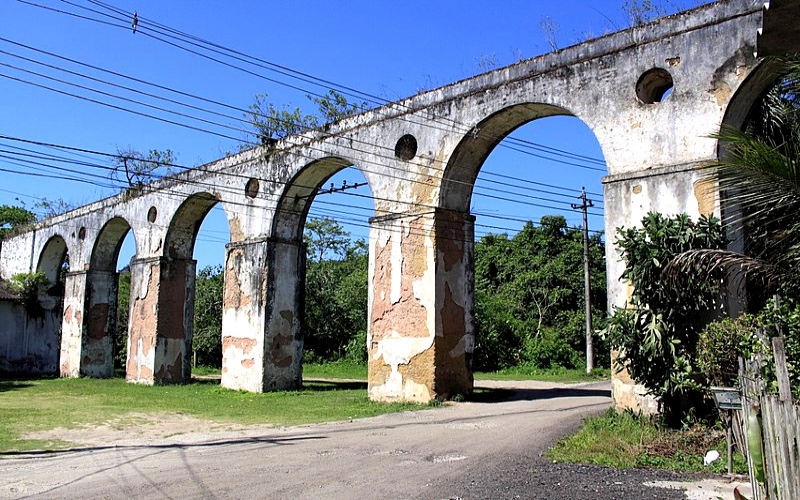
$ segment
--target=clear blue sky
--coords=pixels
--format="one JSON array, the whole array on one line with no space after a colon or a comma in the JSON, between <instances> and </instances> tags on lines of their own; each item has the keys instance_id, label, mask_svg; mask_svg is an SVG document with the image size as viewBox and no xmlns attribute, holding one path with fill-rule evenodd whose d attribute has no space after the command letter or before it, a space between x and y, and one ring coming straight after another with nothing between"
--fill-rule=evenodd
<instances>
[{"instance_id":1,"label":"clear blue sky","mask_svg":"<svg viewBox=\"0 0 800 500\"><path fill-rule=\"evenodd\" d=\"M226 58L227 62L261 75L252 75L187 52L144 34L154 21L252 56L390 100L394 100L480 73L494 64L501 66L551 51L541 23L549 17L559 48L626 27L630 23L622 7L626 0L519 1L325 2L199 0L1 0L0 5L0 135L112 153L122 148L173 150L180 165L194 166L216 159L228 151L236 151L243 132L224 127L247 128L235 120L241 112L176 95L31 50L36 49L239 108L247 108L256 93L268 93L272 103L314 111L305 94L325 92L325 88ZM561 154L549 160L507 147L498 147L486 163L479 179L480 191L519 202L505 202L475 194L472 211L487 215L479 218L476 234L516 231L522 223L510 219L539 219L543 214L562 213L573 226L580 223L579 213L567 209L583 185L592 193L602 193L600 181L605 172L565 164ZM80 182L22 175L18 171L87 178L82 174L49 169L29 163L42 159L20 158L18 146L60 155L64 154L0 138L0 204L18 204L17 197L31 207L41 196L80 205L115 193L113 189ZM600 160L603 156L590 130L574 118L549 118L523 126L513 136ZM204 224L195 254L200 266L221 262L228 235L222 212L213 210ZM234 116L227 118L183 108L36 64L45 63ZM216 123L209 125L36 76L26 70L197 116ZM212 131L230 138L190 129L64 95L64 91ZM356 237L367 237L368 210L343 209L353 213L342 220ZM317 199L336 205L314 204L314 211L321 216L355 202L355 197L321 196ZM564 188L558 189L487 176L489 171ZM663 1L669 13L701 3L693 0ZM132 34L129 19L110 9L139 14L141 31ZM104 171L54 161L49 164L104 176ZM358 182L358 173L345 170L334 181ZM124 25L125 29L83 19L67 13ZM602 229L602 214L589 218L592 229ZM602 197L590 195L598 204L595 214L602 213ZM20 80L47 86L62 92L35 87ZM120 260L130 259L129 244ZM501 193L490 189L512 190L520 194ZM517 189L494 181L516 183ZM299 90L269 80L292 84Z\"/></svg>"}]
</instances>

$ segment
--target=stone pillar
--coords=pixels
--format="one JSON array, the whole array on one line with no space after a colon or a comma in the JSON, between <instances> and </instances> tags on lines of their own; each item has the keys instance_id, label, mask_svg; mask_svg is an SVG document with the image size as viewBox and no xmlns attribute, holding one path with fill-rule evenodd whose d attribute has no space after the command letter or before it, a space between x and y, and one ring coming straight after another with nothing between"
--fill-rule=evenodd
<instances>
[{"instance_id":1,"label":"stone pillar","mask_svg":"<svg viewBox=\"0 0 800 500\"><path fill-rule=\"evenodd\" d=\"M59 371L61 377L79 377L81 373L81 363L86 291L88 271L71 271L66 274L64 292L64 305L61 332Z\"/></svg>"},{"instance_id":2,"label":"stone pillar","mask_svg":"<svg viewBox=\"0 0 800 500\"><path fill-rule=\"evenodd\" d=\"M606 252L606 263L608 286L608 307L612 314L615 307L626 307L631 301L632 285L620 278L625 268L614 243L617 227L641 227L641 222L648 212L658 212L666 216L673 216L685 212L695 220L702 214L712 214L719 216L718 191L714 182L707 179L707 162L693 164L656 168L646 171L606 177L604 181ZM658 409L658 402L643 385L630 378L626 370L616 371L614 362L619 352L612 349L612 398L616 410L630 409L646 414L655 414Z\"/></svg>"},{"instance_id":3,"label":"stone pillar","mask_svg":"<svg viewBox=\"0 0 800 500\"><path fill-rule=\"evenodd\" d=\"M194 290L196 261L188 259L171 259L162 257L131 260L131 280L128 349L126 379L130 382L148 384L186 383L191 378L191 347L194 306Z\"/></svg>"},{"instance_id":4,"label":"stone pillar","mask_svg":"<svg viewBox=\"0 0 800 500\"><path fill-rule=\"evenodd\" d=\"M474 217L466 213L438 209L433 212L379 217L371 220L370 242L368 347L369 357L369 398L378 401L406 401L427 402L433 399L471 392L473 385L471 360L474 343L473 312L474 286L473 247Z\"/></svg>"},{"instance_id":5,"label":"stone pillar","mask_svg":"<svg viewBox=\"0 0 800 500\"><path fill-rule=\"evenodd\" d=\"M114 368L113 350L114 340L114 331L116 324L116 313L118 285L117 280L118 276L116 272L100 271L89 271L88 277L86 301L85 326L85 332L82 343L83 349L81 364L81 375L99 378L112 377Z\"/></svg>"},{"instance_id":6,"label":"stone pillar","mask_svg":"<svg viewBox=\"0 0 800 500\"><path fill-rule=\"evenodd\" d=\"M227 248L223 305L222 346L223 352L222 387L256 392L295 389L302 385L302 353L303 339L301 327L304 307L305 245L301 242L270 238L230 243Z\"/></svg>"}]
</instances>

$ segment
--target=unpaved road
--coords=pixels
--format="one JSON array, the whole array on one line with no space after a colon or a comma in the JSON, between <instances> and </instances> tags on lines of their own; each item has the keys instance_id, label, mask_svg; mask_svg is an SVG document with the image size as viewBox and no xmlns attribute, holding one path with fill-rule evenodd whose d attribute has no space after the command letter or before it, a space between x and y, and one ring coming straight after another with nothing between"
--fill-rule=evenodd
<instances>
[{"instance_id":1,"label":"unpaved road","mask_svg":"<svg viewBox=\"0 0 800 500\"><path fill-rule=\"evenodd\" d=\"M448 407L386 415L367 419L285 428L259 426L224 428L191 419L181 420L174 434L155 432L157 422L115 433L106 428L98 438L89 430L69 438L87 444L68 451L0 455L0 497L75 498L538 498L683 498L682 492L646 487L642 482L672 477L666 473L621 473L600 468L548 464L539 455L563 435L576 428L584 416L605 410L610 404L609 384L605 382L570 386L538 382L482 382L483 387L514 388L513 398L503 401L458 403Z\"/></svg>"}]
</instances>

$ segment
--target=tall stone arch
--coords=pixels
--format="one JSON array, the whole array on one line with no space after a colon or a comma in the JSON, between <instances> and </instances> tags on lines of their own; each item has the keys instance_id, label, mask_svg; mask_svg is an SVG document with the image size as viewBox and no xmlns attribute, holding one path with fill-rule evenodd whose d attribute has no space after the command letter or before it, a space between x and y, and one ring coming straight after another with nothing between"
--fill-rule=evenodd
<instances>
[{"instance_id":1,"label":"tall stone arch","mask_svg":"<svg viewBox=\"0 0 800 500\"><path fill-rule=\"evenodd\" d=\"M69 281L76 292L83 287L82 320L63 329L61 343L61 377L86 376L104 378L113 377L114 365L114 338L118 293L118 275L116 268L119 253L127 233L132 229L124 217L114 216L101 227L94 241L87 268L72 270L69 274Z\"/></svg>"},{"instance_id":2,"label":"tall stone arch","mask_svg":"<svg viewBox=\"0 0 800 500\"><path fill-rule=\"evenodd\" d=\"M169 221L161 255L148 257L137 257L131 261L131 285L128 346L128 357L126 369L126 379L131 382L146 384L163 383L185 383L191 379L191 349L194 315L194 289L196 266L193 254L196 237L203 220L209 211L220 201L217 196L204 192L190 193L177 209Z\"/></svg>"}]
</instances>

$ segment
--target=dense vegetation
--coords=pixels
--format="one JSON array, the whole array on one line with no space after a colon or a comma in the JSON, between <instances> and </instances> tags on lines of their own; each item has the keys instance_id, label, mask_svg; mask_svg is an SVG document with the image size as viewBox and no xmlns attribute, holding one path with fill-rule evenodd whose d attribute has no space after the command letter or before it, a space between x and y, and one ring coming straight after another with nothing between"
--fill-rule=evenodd
<instances>
[{"instance_id":1,"label":"dense vegetation","mask_svg":"<svg viewBox=\"0 0 800 500\"><path fill-rule=\"evenodd\" d=\"M531 369L578 368L585 364L585 326L581 230L569 227L562 216L545 216L537 226L528 222L516 236L487 235L475 244L475 300L476 342L474 365L475 370L490 371L524 365ZM366 362L368 252L364 241L354 239L332 219L311 219L307 222L305 237L307 245L304 358L306 362L326 362L340 360ZM196 282L193 352L196 365L221 367L221 329L223 274L221 266L211 266L199 270ZM590 239L593 308L596 325L603 325L606 299L604 247L600 236L595 234ZM130 274L124 270L120 275L116 348L118 369L124 366ZM608 366L609 351L601 339L595 339L595 357L601 366Z\"/></svg>"}]
</instances>

